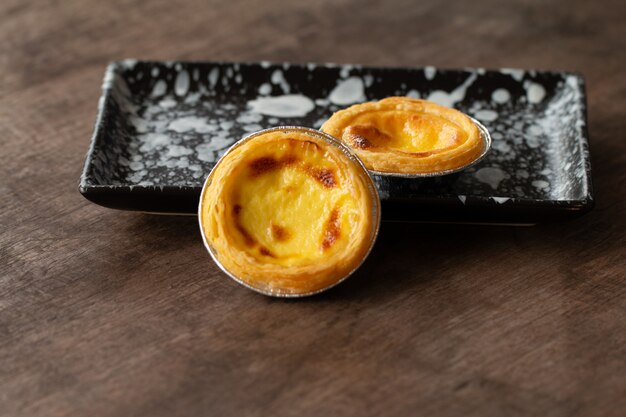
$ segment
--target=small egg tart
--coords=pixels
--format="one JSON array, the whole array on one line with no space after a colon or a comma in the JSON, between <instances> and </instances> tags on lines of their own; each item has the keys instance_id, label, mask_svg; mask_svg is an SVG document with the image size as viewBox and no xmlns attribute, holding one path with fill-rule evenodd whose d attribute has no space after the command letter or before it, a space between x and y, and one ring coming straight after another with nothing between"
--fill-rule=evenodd
<instances>
[{"instance_id":1,"label":"small egg tart","mask_svg":"<svg viewBox=\"0 0 626 417\"><path fill-rule=\"evenodd\" d=\"M390 97L379 101L358 104L337 112L321 126L321 130L341 140L353 149L368 169L382 175L427 176L455 172L476 162L485 155L490 145L490 140L487 130L476 121L459 111L427 101L405 97Z\"/></svg>"},{"instance_id":2,"label":"small egg tart","mask_svg":"<svg viewBox=\"0 0 626 417\"><path fill-rule=\"evenodd\" d=\"M232 147L218 162L205 182L199 205L199 222L205 244L216 263L230 276L243 285L267 295L289 297L310 295L331 287L349 276L365 259L374 243L380 222L380 201L374 184L366 169L350 149L334 138L316 130L296 127L280 127L257 132L243 139Z\"/></svg>"}]
</instances>

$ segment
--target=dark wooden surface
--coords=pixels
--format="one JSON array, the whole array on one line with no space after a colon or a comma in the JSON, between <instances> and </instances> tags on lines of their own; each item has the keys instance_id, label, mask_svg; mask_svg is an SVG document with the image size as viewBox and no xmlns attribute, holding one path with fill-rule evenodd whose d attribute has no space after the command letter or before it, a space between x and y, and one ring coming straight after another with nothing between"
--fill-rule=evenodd
<instances>
[{"instance_id":1,"label":"dark wooden surface","mask_svg":"<svg viewBox=\"0 0 626 417\"><path fill-rule=\"evenodd\" d=\"M0 416L383 416L437 415L492 416L623 416L626 412L626 207L625 203L626 129L626 4L622 1L373 1L215 1L44 1L2 0L0 10ZM261 297L235 284L218 271L203 248L194 218L159 217L107 210L86 202L76 189L93 125L105 63L127 57L154 59L347 62L388 66L505 67L578 70L587 77L591 142L597 207L588 215L575 221L527 228L385 224L371 256L354 277L324 295L294 302Z\"/></svg>"}]
</instances>

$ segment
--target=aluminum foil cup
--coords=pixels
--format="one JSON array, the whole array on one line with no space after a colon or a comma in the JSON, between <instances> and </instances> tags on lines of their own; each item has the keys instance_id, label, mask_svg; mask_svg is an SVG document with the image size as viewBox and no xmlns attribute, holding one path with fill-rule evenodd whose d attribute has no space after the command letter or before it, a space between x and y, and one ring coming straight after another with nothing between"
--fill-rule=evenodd
<instances>
[{"instance_id":1,"label":"aluminum foil cup","mask_svg":"<svg viewBox=\"0 0 626 417\"><path fill-rule=\"evenodd\" d=\"M201 194L198 210L198 221L204 244L213 260L224 273L240 284L259 293L270 296L288 298L294 298L314 295L333 287L346 279L358 269L370 253L378 235L381 219L381 209L380 200L376 186L369 172L358 157L349 147L330 135L315 129L295 126L279 126L251 133L232 145L230 149L220 158L204 183ZM358 265L347 273L343 277L324 288L309 293L286 293L270 291L250 285L224 266L218 258L217 252L208 240L202 222L202 213L205 192L212 181L213 174L225 158L235 149L263 134L276 131L287 132L299 132L320 139L337 148L353 162L362 173L367 182L372 204L371 220L373 225L369 238L369 247Z\"/></svg>"}]
</instances>

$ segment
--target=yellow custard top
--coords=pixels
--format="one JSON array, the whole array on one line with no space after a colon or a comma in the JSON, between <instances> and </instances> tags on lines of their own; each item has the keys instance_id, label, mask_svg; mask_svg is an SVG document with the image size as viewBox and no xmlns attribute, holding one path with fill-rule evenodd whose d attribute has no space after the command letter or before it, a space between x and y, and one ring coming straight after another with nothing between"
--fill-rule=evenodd
<instances>
[{"instance_id":1,"label":"yellow custard top","mask_svg":"<svg viewBox=\"0 0 626 417\"><path fill-rule=\"evenodd\" d=\"M432 173L458 168L470 163L483 153L485 146L479 130L473 121L461 112L431 102L403 97L392 97L376 102L358 104L337 112L322 126L321 130L340 139L354 150L368 168L380 172L413 174Z\"/></svg>"},{"instance_id":2,"label":"yellow custard top","mask_svg":"<svg viewBox=\"0 0 626 417\"><path fill-rule=\"evenodd\" d=\"M364 169L350 158L339 148L323 139L303 132L286 130L263 133L236 147L222 159L214 169L202 195L200 213L203 232L218 261L233 275L242 282L262 292L282 295L311 293L334 284L359 265L372 244L372 235L377 225L371 211L378 209L372 197L373 186Z\"/></svg>"}]
</instances>

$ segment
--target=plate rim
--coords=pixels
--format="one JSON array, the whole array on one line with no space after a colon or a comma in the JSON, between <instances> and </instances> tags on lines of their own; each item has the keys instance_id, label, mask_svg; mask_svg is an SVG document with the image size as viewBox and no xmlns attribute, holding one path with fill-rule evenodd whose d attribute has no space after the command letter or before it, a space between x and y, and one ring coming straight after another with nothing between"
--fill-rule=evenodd
<instances>
[{"instance_id":1,"label":"plate rim","mask_svg":"<svg viewBox=\"0 0 626 417\"><path fill-rule=\"evenodd\" d=\"M110 110L109 104L112 98L112 86L106 83L107 77L121 76L120 72L131 64L156 65L235 65L255 67L300 67L305 68L310 65L326 68L340 68L348 66L359 69L398 71L422 71L430 66L440 72L489 72L500 73L504 70L513 69L531 73L575 77L577 81L577 88L580 93L577 98L583 123L578 127L579 131L577 144L580 151L583 164L585 187L582 198L562 200L508 197L506 202L500 203L493 199L498 196L451 195L436 196L438 202L451 203L455 198L462 207L469 201L473 205L487 204L504 207L513 203L517 206L525 206L539 208L552 208L559 207L583 214L590 211L595 205L595 200L592 174L589 127L588 122L588 104L587 85L584 74L580 71L515 68L510 67L500 68L466 67L454 68L425 65L420 67L398 66L379 66L359 64L326 62L325 63L273 61L171 60L120 59L109 62L106 68L94 124L79 181L78 191L87 199L106 208L116 208L94 201L93 197L108 194L120 196L134 194L165 194L173 192L199 194L203 186L108 184L98 184L88 175L93 162L97 145L102 134L101 126ZM423 196L410 199L411 202L425 201L435 197ZM459 196L466 196L466 202L459 201ZM399 201L399 199L385 199L381 201ZM371 172L376 176L381 173Z\"/></svg>"}]
</instances>

